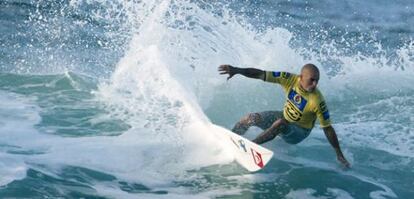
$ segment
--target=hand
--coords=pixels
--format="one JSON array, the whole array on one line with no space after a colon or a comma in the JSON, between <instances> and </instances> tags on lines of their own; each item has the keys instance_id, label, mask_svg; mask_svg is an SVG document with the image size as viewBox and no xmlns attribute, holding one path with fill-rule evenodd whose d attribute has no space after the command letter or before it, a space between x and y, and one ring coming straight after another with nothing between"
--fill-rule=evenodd
<instances>
[{"instance_id":1,"label":"hand","mask_svg":"<svg viewBox=\"0 0 414 199\"><path fill-rule=\"evenodd\" d=\"M347 169L351 168L350 167L350 164L345 158L343 155L338 155L337 158L340 163Z\"/></svg>"},{"instance_id":2,"label":"hand","mask_svg":"<svg viewBox=\"0 0 414 199\"><path fill-rule=\"evenodd\" d=\"M236 73L235 67L234 67L230 65L220 65L218 69L218 70L222 76L222 74L227 74L229 75L227 79L228 80L233 77Z\"/></svg>"}]
</instances>

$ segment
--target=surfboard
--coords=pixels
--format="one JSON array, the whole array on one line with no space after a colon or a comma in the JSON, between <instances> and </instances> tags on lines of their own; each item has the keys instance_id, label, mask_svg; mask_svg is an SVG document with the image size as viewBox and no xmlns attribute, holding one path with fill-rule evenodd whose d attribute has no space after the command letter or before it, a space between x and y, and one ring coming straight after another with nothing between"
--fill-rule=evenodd
<instances>
[{"instance_id":1,"label":"surfboard","mask_svg":"<svg viewBox=\"0 0 414 199\"><path fill-rule=\"evenodd\" d=\"M214 125L217 130L216 132L219 132L220 136L230 147L236 161L239 164L247 170L251 172L259 171L259 170L263 169L273 156L273 152L270 150L264 147L254 143L246 138L243 137L231 131L219 126Z\"/></svg>"}]
</instances>

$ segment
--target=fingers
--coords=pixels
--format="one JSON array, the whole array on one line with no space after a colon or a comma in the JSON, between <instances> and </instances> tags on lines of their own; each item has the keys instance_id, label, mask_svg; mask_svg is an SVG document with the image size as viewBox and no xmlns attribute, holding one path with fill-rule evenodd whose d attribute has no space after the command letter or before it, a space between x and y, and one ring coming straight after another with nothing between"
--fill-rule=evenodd
<instances>
[{"instance_id":1,"label":"fingers","mask_svg":"<svg viewBox=\"0 0 414 199\"><path fill-rule=\"evenodd\" d=\"M343 163L346 168L350 168L351 167L350 163L345 160L345 162Z\"/></svg>"},{"instance_id":2,"label":"fingers","mask_svg":"<svg viewBox=\"0 0 414 199\"><path fill-rule=\"evenodd\" d=\"M220 71L220 75L226 74L230 75L227 77L227 81L228 80L234 76L234 73L232 71L232 66L230 65L224 64L226 65L220 65L218 68L219 73Z\"/></svg>"},{"instance_id":3,"label":"fingers","mask_svg":"<svg viewBox=\"0 0 414 199\"><path fill-rule=\"evenodd\" d=\"M222 74L229 74L230 72L230 67L229 66L231 65L220 65L218 69L218 70L222 76Z\"/></svg>"},{"instance_id":4,"label":"fingers","mask_svg":"<svg viewBox=\"0 0 414 199\"><path fill-rule=\"evenodd\" d=\"M229 69L229 65L220 65L218 69L220 71L227 71L228 73Z\"/></svg>"},{"instance_id":5,"label":"fingers","mask_svg":"<svg viewBox=\"0 0 414 199\"><path fill-rule=\"evenodd\" d=\"M338 159L343 166L348 169L349 167L350 169L350 163L343 157L339 157Z\"/></svg>"}]
</instances>

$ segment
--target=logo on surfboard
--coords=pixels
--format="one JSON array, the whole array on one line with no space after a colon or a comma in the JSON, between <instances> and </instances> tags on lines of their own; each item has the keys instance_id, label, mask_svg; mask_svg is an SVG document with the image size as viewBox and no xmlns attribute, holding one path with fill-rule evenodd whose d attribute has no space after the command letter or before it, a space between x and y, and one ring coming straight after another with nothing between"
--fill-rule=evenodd
<instances>
[{"instance_id":1,"label":"logo on surfboard","mask_svg":"<svg viewBox=\"0 0 414 199\"><path fill-rule=\"evenodd\" d=\"M252 156L255 163L255 164L261 168L265 167L264 166L264 165L261 154L260 153L256 151L251 148Z\"/></svg>"},{"instance_id":2,"label":"logo on surfboard","mask_svg":"<svg viewBox=\"0 0 414 199\"><path fill-rule=\"evenodd\" d=\"M241 149L245 152L247 153L247 151L245 143L242 139L238 140L238 142L236 142L231 136L230 138L233 143L234 144L240 149Z\"/></svg>"},{"instance_id":3,"label":"logo on surfboard","mask_svg":"<svg viewBox=\"0 0 414 199\"><path fill-rule=\"evenodd\" d=\"M241 138L239 141L239 145L242 149L243 148L244 151L247 152L245 144L243 140Z\"/></svg>"}]
</instances>

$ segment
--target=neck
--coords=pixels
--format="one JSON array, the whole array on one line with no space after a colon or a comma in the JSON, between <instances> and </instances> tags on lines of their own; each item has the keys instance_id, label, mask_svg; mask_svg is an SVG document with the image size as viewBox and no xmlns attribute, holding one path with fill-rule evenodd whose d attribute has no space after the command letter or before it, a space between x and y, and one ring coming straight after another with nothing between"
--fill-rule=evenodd
<instances>
[{"instance_id":1,"label":"neck","mask_svg":"<svg viewBox=\"0 0 414 199\"><path fill-rule=\"evenodd\" d=\"M299 89L303 92L310 92L308 91L307 90L303 88L303 87L299 82Z\"/></svg>"}]
</instances>

